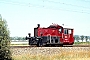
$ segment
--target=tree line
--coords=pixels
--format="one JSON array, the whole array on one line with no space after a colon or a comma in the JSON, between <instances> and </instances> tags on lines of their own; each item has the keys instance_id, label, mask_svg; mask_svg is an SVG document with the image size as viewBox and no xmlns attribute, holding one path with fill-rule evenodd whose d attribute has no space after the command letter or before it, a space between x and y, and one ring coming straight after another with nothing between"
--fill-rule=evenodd
<instances>
[{"instance_id":1,"label":"tree line","mask_svg":"<svg viewBox=\"0 0 90 60\"><path fill-rule=\"evenodd\" d=\"M10 40L25 40L25 37L10 37Z\"/></svg>"},{"instance_id":2,"label":"tree line","mask_svg":"<svg viewBox=\"0 0 90 60\"><path fill-rule=\"evenodd\" d=\"M88 36L80 35L82 36L76 35L74 37L74 41L75 39L78 43L80 39L81 40L82 40L83 43L84 39L87 43L89 39L90 42L90 36Z\"/></svg>"},{"instance_id":3,"label":"tree line","mask_svg":"<svg viewBox=\"0 0 90 60\"><path fill-rule=\"evenodd\" d=\"M75 39L78 43L80 39L81 41L82 39L82 43L85 39L86 41L87 43L89 38L89 42L90 40L90 36L86 36L82 35L81 36L77 35L74 35L74 41ZM10 37L10 40L25 40L25 37Z\"/></svg>"}]
</instances>

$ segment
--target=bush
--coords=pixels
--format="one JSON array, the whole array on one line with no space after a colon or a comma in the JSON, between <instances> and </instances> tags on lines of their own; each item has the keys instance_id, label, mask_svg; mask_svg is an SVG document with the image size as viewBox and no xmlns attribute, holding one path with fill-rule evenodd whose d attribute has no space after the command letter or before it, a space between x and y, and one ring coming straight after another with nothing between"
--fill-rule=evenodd
<instances>
[{"instance_id":1,"label":"bush","mask_svg":"<svg viewBox=\"0 0 90 60\"><path fill-rule=\"evenodd\" d=\"M3 19L2 21L2 17L0 17L0 60L12 60L10 49L10 41L9 30L7 28L6 20ZM0 16L1 16L1 15L0 14Z\"/></svg>"}]
</instances>

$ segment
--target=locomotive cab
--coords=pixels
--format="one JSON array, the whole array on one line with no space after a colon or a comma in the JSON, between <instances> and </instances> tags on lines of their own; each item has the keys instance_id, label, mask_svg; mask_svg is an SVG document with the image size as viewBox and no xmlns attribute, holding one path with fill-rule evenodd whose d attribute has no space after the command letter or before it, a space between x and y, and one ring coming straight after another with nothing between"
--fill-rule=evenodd
<instances>
[{"instance_id":1,"label":"locomotive cab","mask_svg":"<svg viewBox=\"0 0 90 60\"><path fill-rule=\"evenodd\" d=\"M68 28L64 28L64 35L63 40L63 44L68 45L66 44L72 45L74 43L73 30L73 29Z\"/></svg>"}]
</instances>

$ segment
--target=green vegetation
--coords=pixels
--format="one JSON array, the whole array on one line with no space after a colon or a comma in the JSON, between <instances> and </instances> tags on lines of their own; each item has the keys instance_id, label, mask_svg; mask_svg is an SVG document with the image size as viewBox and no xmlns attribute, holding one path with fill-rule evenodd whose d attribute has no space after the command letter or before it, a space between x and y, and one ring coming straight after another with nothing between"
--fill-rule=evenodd
<instances>
[{"instance_id":1,"label":"green vegetation","mask_svg":"<svg viewBox=\"0 0 90 60\"><path fill-rule=\"evenodd\" d=\"M81 44L86 45L90 44L90 42L76 42L73 44L78 45L76 44L80 44L83 45Z\"/></svg>"},{"instance_id":2,"label":"green vegetation","mask_svg":"<svg viewBox=\"0 0 90 60\"><path fill-rule=\"evenodd\" d=\"M0 14L0 60L12 60L11 53L9 49L10 49L10 42L9 31L7 27L7 23L5 19L2 19L2 16Z\"/></svg>"},{"instance_id":3,"label":"green vegetation","mask_svg":"<svg viewBox=\"0 0 90 60\"><path fill-rule=\"evenodd\" d=\"M17 37L10 37L10 40L25 40L25 37L19 37L15 36Z\"/></svg>"},{"instance_id":4,"label":"green vegetation","mask_svg":"<svg viewBox=\"0 0 90 60\"><path fill-rule=\"evenodd\" d=\"M80 36L83 43L84 38L83 34L82 36Z\"/></svg>"},{"instance_id":5,"label":"green vegetation","mask_svg":"<svg viewBox=\"0 0 90 60\"><path fill-rule=\"evenodd\" d=\"M81 36L77 35L74 35L74 39L78 42L80 41L78 40L82 40L83 43L85 39L86 42L89 42L90 40L90 36L86 36L82 35Z\"/></svg>"},{"instance_id":6,"label":"green vegetation","mask_svg":"<svg viewBox=\"0 0 90 60\"><path fill-rule=\"evenodd\" d=\"M74 40L77 40L78 43L80 39L79 36L74 36Z\"/></svg>"},{"instance_id":7,"label":"green vegetation","mask_svg":"<svg viewBox=\"0 0 90 60\"><path fill-rule=\"evenodd\" d=\"M90 37L86 36L85 37L87 43L87 41L89 38Z\"/></svg>"}]
</instances>

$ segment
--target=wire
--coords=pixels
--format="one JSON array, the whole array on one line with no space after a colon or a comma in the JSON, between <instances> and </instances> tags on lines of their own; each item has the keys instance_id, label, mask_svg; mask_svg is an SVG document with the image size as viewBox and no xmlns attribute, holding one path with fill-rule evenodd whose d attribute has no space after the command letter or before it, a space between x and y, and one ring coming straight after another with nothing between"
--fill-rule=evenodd
<instances>
[{"instance_id":1,"label":"wire","mask_svg":"<svg viewBox=\"0 0 90 60\"><path fill-rule=\"evenodd\" d=\"M85 2L90 3L90 1L82 0L81 1ZM79 1L80 0L78 0L78 1Z\"/></svg>"},{"instance_id":2,"label":"wire","mask_svg":"<svg viewBox=\"0 0 90 60\"><path fill-rule=\"evenodd\" d=\"M43 7L42 5L41 7L48 9L59 10L71 12L83 13L90 14L90 13L86 12L82 10L83 11L79 11L67 9L57 8L59 9L54 8L50 8L53 6L49 7L44 7L46 6ZM35 6L34 5L34 7L35 7ZM40 6L39 6L39 7L40 7Z\"/></svg>"},{"instance_id":3,"label":"wire","mask_svg":"<svg viewBox=\"0 0 90 60\"><path fill-rule=\"evenodd\" d=\"M76 5L70 4L59 2L52 1L48 1L48 2L55 3L64 4L65 5L74 6L82 8L85 8L90 9L89 7L80 6ZM46 1L47 1L48 0L46 0Z\"/></svg>"},{"instance_id":4,"label":"wire","mask_svg":"<svg viewBox=\"0 0 90 60\"><path fill-rule=\"evenodd\" d=\"M28 5L25 3L22 4L19 2L8 1L2 0L4 1L0 1L1 2L9 4L17 5L26 6Z\"/></svg>"},{"instance_id":5,"label":"wire","mask_svg":"<svg viewBox=\"0 0 90 60\"><path fill-rule=\"evenodd\" d=\"M59 10L71 12L83 13L90 14L90 13L86 12L82 11L84 10L80 11L72 10L59 8L58 9L49 7L47 7L40 5L28 3L30 5L32 5L28 7L35 7L42 8L40 7L48 9ZM23 5L21 6L25 5L24 6L26 5L27 7L27 3L22 4L19 2L10 2L12 1L8 2L3 1L3 3L7 3L17 5Z\"/></svg>"}]
</instances>

